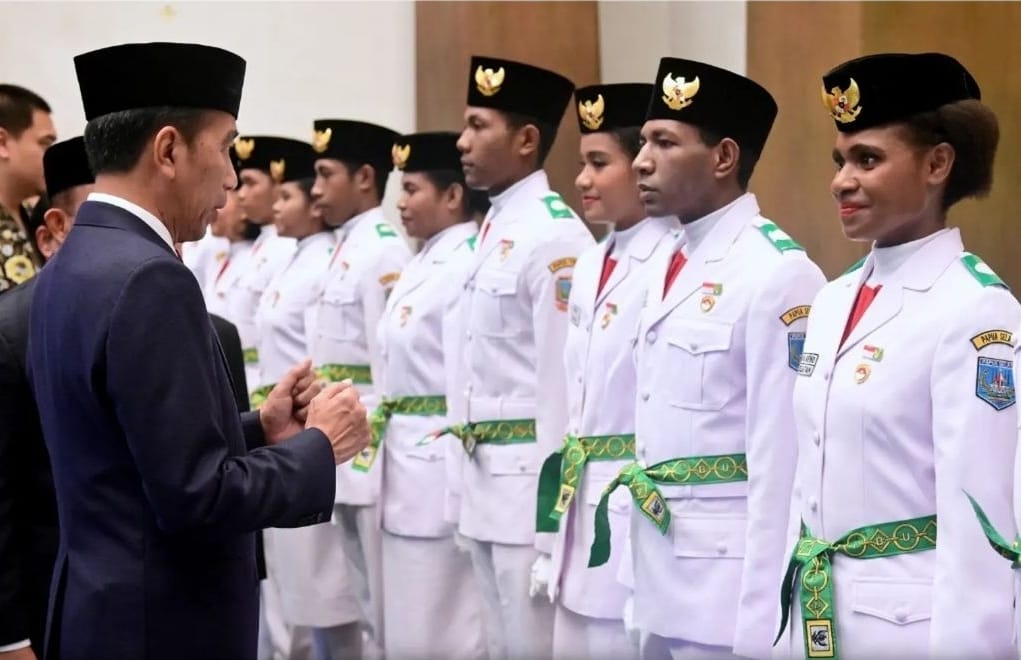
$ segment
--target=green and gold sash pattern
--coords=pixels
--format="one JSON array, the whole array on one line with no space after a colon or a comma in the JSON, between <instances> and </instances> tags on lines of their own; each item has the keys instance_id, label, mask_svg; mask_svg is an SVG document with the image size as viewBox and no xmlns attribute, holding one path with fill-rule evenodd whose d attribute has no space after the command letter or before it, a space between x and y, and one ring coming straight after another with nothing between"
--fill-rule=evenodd
<instances>
[{"instance_id":1,"label":"green and gold sash pattern","mask_svg":"<svg viewBox=\"0 0 1021 660\"><path fill-rule=\"evenodd\" d=\"M585 466L590 461L634 460L635 436L631 434L579 437L567 434L562 448L548 456L541 469L538 488L536 532L557 532L561 516L567 511L574 497Z\"/></svg>"},{"instance_id":2,"label":"green and gold sash pattern","mask_svg":"<svg viewBox=\"0 0 1021 660\"><path fill-rule=\"evenodd\" d=\"M371 370L369 365L326 364L313 369L318 379L333 383L339 382L349 378L355 384L360 384L365 385L372 384Z\"/></svg>"},{"instance_id":3,"label":"green and gold sash pattern","mask_svg":"<svg viewBox=\"0 0 1021 660\"><path fill-rule=\"evenodd\" d=\"M670 511L657 485L701 485L747 481L748 475L746 455L742 453L722 455L689 457L673 459L644 468L637 463L632 463L624 467L618 475L604 490L596 510L595 521L595 535L590 553L589 568L605 564L610 555L610 528L608 514L608 501L611 493L623 484L630 490L632 497L642 514L655 524L662 534L667 534L670 522Z\"/></svg>"},{"instance_id":4,"label":"green and gold sash pattern","mask_svg":"<svg viewBox=\"0 0 1021 660\"><path fill-rule=\"evenodd\" d=\"M243 360L245 365L253 365L258 363L259 357L257 348L250 347L243 349Z\"/></svg>"},{"instance_id":5,"label":"green and gold sash pattern","mask_svg":"<svg viewBox=\"0 0 1021 660\"><path fill-rule=\"evenodd\" d=\"M854 559L871 559L931 550L936 547L937 523L934 515L863 527L852 530L833 543L812 536L806 526L802 524L801 537L792 555L781 589L782 620L775 643L779 641L787 625L794 590L798 588L804 629L805 652L807 658L839 658L838 652L833 590L832 557L837 553Z\"/></svg>"},{"instance_id":6,"label":"green and gold sash pattern","mask_svg":"<svg viewBox=\"0 0 1021 660\"><path fill-rule=\"evenodd\" d=\"M464 424L456 424L439 430L423 439L419 444L426 444L448 433L459 439L469 457L473 456L477 444L491 444L502 445L536 443L536 428L534 419L518 419L516 420L504 420L469 422Z\"/></svg>"},{"instance_id":7,"label":"green and gold sash pattern","mask_svg":"<svg viewBox=\"0 0 1021 660\"><path fill-rule=\"evenodd\" d=\"M367 472L372 466L376 458L390 420L393 415L426 416L445 415L447 411L445 397L441 395L431 395L429 396L410 396L391 398L384 398L375 410L370 414L369 419L371 438L370 442L355 458L352 463L352 468L358 471Z\"/></svg>"},{"instance_id":8,"label":"green and gold sash pattern","mask_svg":"<svg viewBox=\"0 0 1021 660\"><path fill-rule=\"evenodd\" d=\"M983 510L974 498L970 494L964 493L968 498L979 521L983 531L992 547L998 554L1012 562L1012 568L1021 568L1019 561L1021 554L1021 536L1017 537L1013 543L1008 543L1005 539L994 527Z\"/></svg>"},{"instance_id":9,"label":"green and gold sash pattern","mask_svg":"<svg viewBox=\"0 0 1021 660\"><path fill-rule=\"evenodd\" d=\"M258 410L265 402L269 394L275 386L275 384L268 384L255 389L250 396L250 404L251 410Z\"/></svg>"}]
</instances>

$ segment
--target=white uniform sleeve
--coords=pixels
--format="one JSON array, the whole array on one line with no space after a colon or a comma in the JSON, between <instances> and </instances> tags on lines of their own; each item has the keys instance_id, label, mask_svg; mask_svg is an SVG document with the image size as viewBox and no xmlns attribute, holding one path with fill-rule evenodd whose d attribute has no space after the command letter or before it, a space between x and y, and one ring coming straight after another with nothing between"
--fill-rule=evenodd
<instances>
[{"instance_id":1,"label":"white uniform sleeve","mask_svg":"<svg viewBox=\"0 0 1021 660\"><path fill-rule=\"evenodd\" d=\"M1014 330L1021 319L1021 309L1012 295L1002 288L986 287L969 307L955 312L948 328L932 327L933 333L942 333L936 349L931 374L932 429L935 458L937 537L929 656L987 658L1013 657L1013 581L1009 562L993 553L964 494L965 490L979 502L994 525L1010 540L1015 534L1012 511L1013 467L1017 442L1018 407L1008 401L1014 397L1014 382L1009 382L1010 393L1001 402L992 397L1002 411L978 396L978 377L1013 374L1014 352L1010 345L994 343L977 350L971 339L990 330ZM980 375L980 359L988 371ZM911 405L908 401L893 405Z\"/></svg>"},{"instance_id":2,"label":"white uniform sleeve","mask_svg":"<svg viewBox=\"0 0 1021 660\"><path fill-rule=\"evenodd\" d=\"M378 326L385 309L387 298L404 266L410 260L410 252L402 245L395 243L392 247L388 246L381 251L373 267L367 269L359 284L360 301L362 305L370 366L373 383L373 397L366 397L364 402L369 413L378 405L381 390L377 383L381 384L384 372L381 349L378 339Z\"/></svg>"},{"instance_id":3,"label":"white uniform sleeve","mask_svg":"<svg viewBox=\"0 0 1021 660\"><path fill-rule=\"evenodd\" d=\"M826 281L821 271L810 261L785 255L783 263L764 279L749 308L746 328L747 426L746 453L749 474L746 546L735 629L734 653L756 658L769 657L778 622L780 585L783 568L790 497L796 465L797 447L792 395L797 372L790 364L792 351L799 354L807 320L804 316L787 325L782 318L787 311L810 304Z\"/></svg>"},{"instance_id":4,"label":"white uniform sleeve","mask_svg":"<svg viewBox=\"0 0 1021 660\"><path fill-rule=\"evenodd\" d=\"M568 423L566 377L563 356L568 322L567 305L569 290L565 290L573 274L574 260L594 242L590 235L578 233L554 238L536 249L524 274L532 302L532 320L536 354L536 426L538 453L543 459L561 447ZM548 533L536 533L535 548L547 554L551 554L555 535Z\"/></svg>"}]
</instances>

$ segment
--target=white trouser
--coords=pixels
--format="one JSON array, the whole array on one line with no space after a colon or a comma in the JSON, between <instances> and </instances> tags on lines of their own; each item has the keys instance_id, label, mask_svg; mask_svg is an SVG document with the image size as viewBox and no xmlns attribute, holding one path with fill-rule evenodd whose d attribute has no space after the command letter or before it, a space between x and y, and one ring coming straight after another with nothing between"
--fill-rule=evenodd
<instances>
[{"instance_id":1,"label":"white trouser","mask_svg":"<svg viewBox=\"0 0 1021 660\"><path fill-rule=\"evenodd\" d=\"M540 554L533 546L519 546L480 541L464 537L464 541L468 548L483 600L483 609L490 660L528 660L551 657L554 610L545 593L533 598L529 597L532 565Z\"/></svg>"},{"instance_id":2,"label":"white trouser","mask_svg":"<svg viewBox=\"0 0 1021 660\"><path fill-rule=\"evenodd\" d=\"M454 660L483 660L486 654L481 597L469 556L457 548L452 537L420 538L397 535L384 531L382 540L383 556L384 623L387 660L425 660L435 658Z\"/></svg>"},{"instance_id":3,"label":"white trouser","mask_svg":"<svg viewBox=\"0 0 1021 660\"><path fill-rule=\"evenodd\" d=\"M296 658L309 657L311 650L311 640L306 629L297 628L288 623L283 616L279 585L276 580L272 569L271 562L267 560L267 577L260 582L260 609L258 655L258 660L289 660ZM267 557L269 554L268 546L272 543L272 534L264 534L264 541Z\"/></svg>"},{"instance_id":4,"label":"white trouser","mask_svg":"<svg viewBox=\"0 0 1021 660\"><path fill-rule=\"evenodd\" d=\"M377 506L360 506L337 503L334 508L333 521L340 529L344 553L348 560L352 591L360 608L368 637L365 641L364 653L366 660L374 660L383 657L384 644L381 535Z\"/></svg>"},{"instance_id":5,"label":"white trouser","mask_svg":"<svg viewBox=\"0 0 1021 660\"><path fill-rule=\"evenodd\" d=\"M639 648L629 638L622 620L594 618L576 613L557 603L554 624L552 657L556 660L572 660L576 658L585 658L591 660L637 660Z\"/></svg>"}]
</instances>

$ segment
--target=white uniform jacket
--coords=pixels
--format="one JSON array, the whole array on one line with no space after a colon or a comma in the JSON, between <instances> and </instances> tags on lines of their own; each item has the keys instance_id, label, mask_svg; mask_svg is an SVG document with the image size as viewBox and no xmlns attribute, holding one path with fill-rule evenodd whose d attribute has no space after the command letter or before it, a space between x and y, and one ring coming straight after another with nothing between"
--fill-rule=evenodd
<instances>
[{"instance_id":1,"label":"white uniform jacket","mask_svg":"<svg viewBox=\"0 0 1021 660\"><path fill-rule=\"evenodd\" d=\"M230 244L225 258L211 275L203 288L203 295L209 312L220 316L236 324L235 320L231 316L230 306L232 297L242 295L243 289L238 285L242 275L246 270L254 242L249 240L242 240Z\"/></svg>"},{"instance_id":2,"label":"white uniform jacket","mask_svg":"<svg viewBox=\"0 0 1021 660\"><path fill-rule=\"evenodd\" d=\"M208 226L204 235L201 239L182 243L180 250L181 261L193 272L200 286L203 290L206 285L220 268L228 253L229 243L228 239L211 234L211 230Z\"/></svg>"},{"instance_id":3,"label":"white uniform jacket","mask_svg":"<svg viewBox=\"0 0 1021 660\"><path fill-rule=\"evenodd\" d=\"M633 354L640 314L644 305L653 267L672 252L680 227L676 218L647 218L622 237L611 235L606 241L583 252L575 267L569 306L569 324L564 353L570 433L578 437L634 434L636 374ZM602 491L630 459L587 462L571 506L561 518L552 556L553 570L549 589L560 594L562 605L577 613L594 618L620 619L629 590L617 581L617 571L626 537L632 498L626 489L620 489L611 496L609 505L613 552L607 564L589 569L587 565L594 534L593 519ZM617 263L600 293L596 293L608 249Z\"/></svg>"},{"instance_id":4,"label":"white uniform jacket","mask_svg":"<svg viewBox=\"0 0 1021 660\"><path fill-rule=\"evenodd\" d=\"M429 240L404 269L388 300L379 328L379 342L383 359L382 396L391 399L409 396L445 396L443 317L448 307L461 291L451 283L462 277L472 258L471 239L478 229L474 222L465 222L450 227ZM446 444L459 444L453 436L446 435L429 444L420 444L429 434L446 425L446 414L423 416L395 414L391 417L383 442L382 526L390 533L406 536L436 538L450 535L452 528L443 518L446 475Z\"/></svg>"},{"instance_id":5,"label":"white uniform jacket","mask_svg":"<svg viewBox=\"0 0 1021 660\"><path fill-rule=\"evenodd\" d=\"M669 255L651 276L650 289L637 340L636 454L645 467L675 458L742 453L747 455L748 481L729 483L660 486L673 519L665 536L636 509L632 510L631 540L634 563L634 616L638 629L659 635L708 645L731 646L738 655L768 657L775 634L781 568L786 538L787 515L796 457L795 433L791 398L809 304L825 281L823 274L793 240L760 214L755 195L745 194L726 208L703 240L692 250L664 300L662 293Z\"/></svg>"},{"instance_id":6,"label":"white uniform jacket","mask_svg":"<svg viewBox=\"0 0 1021 660\"><path fill-rule=\"evenodd\" d=\"M591 233L555 192L551 192L545 172L538 170L492 199L493 205L479 239L466 285L465 330L460 382L467 421L535 419L537 439L535 443L501 445L481 444L475 448L473 459L464 463L459 529L464 535L477 540L516 545L536 544L535 511L539 468L545 458L561 445L567 426L567 418L563 350L568 318L567 307L574 264L581 252L594 243ZM552 536L547 534L542 548L548 553L552 548Z\"/></svg>"},{"instance_id":7,"label":"white uniform jacket","mask_svg":"<svg viewBox=\"0 0 1021 660\"><path fill-rule=\"evenodd\" d=\"M274 225L268 224L261 227L261 232L254 242L246 263L236 282L236 290L228 297L227 318L236 325L245 355L246 379L250 393L257 388L262 379L259 371L258 344L255 317L262 295L274 274L288 262L296 247L296 240L289 238L278 237Z\"/></svg>"},{"instance_id":8,"label":"white uniform jacket","mask_svg":"<svg viewBox=\"0 0 1021 660\"><path fill-rule=\"evenodd\" d=\"M387 221L380 207L376 207L351 219L336 231L337 245L324 278L322 293L317 304L310 306L308 319L310 354L316 368L332 364L370 368L371 383L355 381L367 410L372 411L378 402L374 384L382 378L382 357L377 340L377 325L383 313L387 297L398 279L401 271L412 255L407 243ZM350 461L337 467L336 503L365 506L376 504L379 495L381 471L377 460L368 472L355 470Z\"/></svg>"},{"instance_id":9,"label":"white uniform jacket","mask_svg":"<svg viewBox=\"0 0 1021 660\"><path fill-rule=\"evenodd\" d=\"M1008 289L988 283L991 272L982 261L969 268L958 229L946 229L924 244L885 280L880 291L843 344L839 344L860 286L873 270L873 258L827 285L813 303L795 396L799 455L788 543L791 552L802 520L813 535L831 542L860 527L932 515L938 516L936 549L923 552L862 560L836 554L832 560L838 654L846 658L915 657L952 658L1013 658L1012 578L1010 564L992 551L964 493L968 492L982 505L994 524L1012 540L1012 474L1017 436L1017 408L1014 401L1012 334L1021 319L1021 307ZM792 655L804 656L800 606L796 600L789 635Z\"/></svg>"}]
</instances>

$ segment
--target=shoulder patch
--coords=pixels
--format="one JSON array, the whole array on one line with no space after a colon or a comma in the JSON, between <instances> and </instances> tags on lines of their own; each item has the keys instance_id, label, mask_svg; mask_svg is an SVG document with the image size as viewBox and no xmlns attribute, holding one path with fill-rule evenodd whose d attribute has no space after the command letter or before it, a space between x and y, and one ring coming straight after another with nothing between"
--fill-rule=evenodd
<instances>
[{"instance_id":1,"label":"shoulder patch","mask_svg":"<svg viewBox=\"0 0 1021 660\"><path fill-rule=\"evenodd\" d=\"M552 218L568 218L573 217L574 213L559 194L554 193L543 198L542 201L546 206L549 213Z\"/></svg>"},{"instance_id":2,"label":"shoulder patch","mask_svg":"<svg viewBox=\"0 0 1021 660\"><path fill-rule=\"evenodd\" d=\"M379 280L380 284L386 287L391 285L397 281L400 276L400 272L390 272L392 273L387 273L380 277Z\"/></svg>"},{"instance_id":3,"label":"shoulder patch","mask_svg":"<svg viewBox=\"0 0 1021 660\"><path fill-rule=\"evenodd\" d=\"M467 238L465 242L468 246L469 250L475 252L478 235L474 235L468 238Z\"/></svg>"},{"instance_id":4,"label":"shoulder patch","mask_svg":"<svg viewBox=\"0 0 1021 660\"><path fill-rule=\"evenodd\" d=\"M801 305L792 308L783 313L779 318L787 326L789 326L797 320L808 317L811 309L811 305Z\"/></svg>"},{"instance_id":5,"label":"shoulder patch","mask_svg":"<svg viewBox=\"0 0 1021 660\"><path fill-rule=\"evenodd\" d=\"M971 338L971 342L976 350L981 350L989 345L996 344L1003 344L1013 348L1014 347L1013 332L1001 329L992 329L983 332Z\"/></svg>"},{"instance_id":6,"label":"shoulder patch","mask_svg":"<svg viewBox=\"0 0 1021 660\"><path fill-rule=\"evenodd\" d=\"M390 237L397 237L397 233L391 226L386 223L380 223L375 226L378 235L383 238Z\"/></svg>"},{"instance_id":7,"label":"shoulder patch","mask_svg":"<svg viewBox=\"0 0 1021 660\"><path fill-rule=\"evenodd\" d=\"M976 390L976 396L999 412L1016 404L1013 362L1009 360L1003 360L983 357L979 357L977 361Z\"/></svg>"},{"instance_id":8,"label":"shoulder patch","mask_svg":"<svg viewBox=\"0 0 1021 660\"><path fill-rule=\"evenodd\" d=\"M551 273L554 273L562 269L572 267L576 264L576 258L572 257L567 257L565 258L557 259L549 264L548 267Z\"/></svg>"},{"instance_id":9,"label":"shoulder patch","mask_svg":"<svg viewBox=\"0 0 1021 660\"><path fill-rule=\"evenodd\" d=\"M868 255L866 255L850 266L842 275L846 275L862 268L864 264L867 259Z\"/></svg>"},{"instance_id":10,"label":"shoulder patch","mask_svg":"<svg viewBox=\"0 0 1021 660\"><path fill-rule=\"evenodd\" d=\"M767 221L755 226L771 244L781 253L788 251L804 251L804 248L798 243L788 234L772 222Z\"/></svg>"},{"instance_id":11,"label":"shoulder patch","mask_svg":"<svg viewBox=\"0 0 1021 660\"><path fill-rule=\"evenodd\" d=\"M996 286L1009 289L1005 282L978 256L966 251L961 258L962 263L968 271L983 287Z\"/></svg>"}]
</instances>

